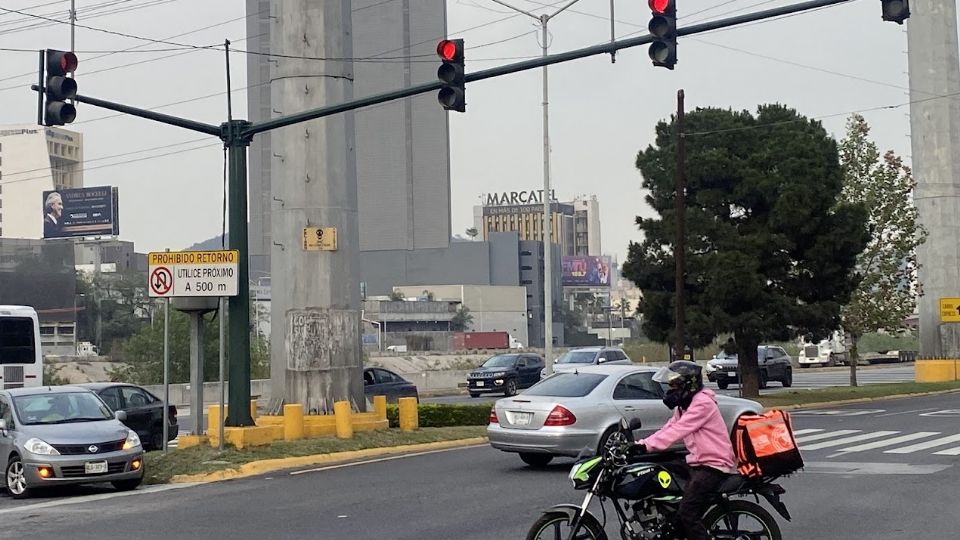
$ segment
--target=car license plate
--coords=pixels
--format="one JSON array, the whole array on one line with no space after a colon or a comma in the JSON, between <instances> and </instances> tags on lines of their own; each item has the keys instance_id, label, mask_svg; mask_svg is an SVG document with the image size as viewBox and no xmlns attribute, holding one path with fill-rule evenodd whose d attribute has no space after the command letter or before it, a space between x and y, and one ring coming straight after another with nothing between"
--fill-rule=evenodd
<instances>
[{"instance_id":1,"label":"car license plate","mask_svg":"<svg viewBox=\"0 0 960 540\"><path fill-rule=\"evenodd\" d=\"M737 376L736 372L729 372L726 374L730 377L735 377Z\"/></svg>"},{"instance_id":2,"label":"car license plate","mask_svg":"<svg viewBox=\"0 0 960 540\"><path fill-rule=\"evenodd\" d=\"M476 381L475 385L477 386L475 387L482 387L484 386L484 382L482 381Z\"/></svg>"},{"instance_id":3,"label":"car license plate","mask_svg":"<svg viewBox=\"0 0 960 540\"><path fill-rule=\"evenodd\" d=\"M525 426L530 424L532 419L533 415L532 413L519 412L520 413L514 413L514 424L520 426Z\"/></svg>"},{"instance_id":4,"label":"car license plate","mask_svg":"<svg viewBox=\"0 0 960 540\"><path fill-rule=\"evenodd\" d=\"M108 472L108 465L106 461L102 461L98 462L87 462L85 465L85 474L97 474L104 473Z\"/></svg>"}]
</instances>

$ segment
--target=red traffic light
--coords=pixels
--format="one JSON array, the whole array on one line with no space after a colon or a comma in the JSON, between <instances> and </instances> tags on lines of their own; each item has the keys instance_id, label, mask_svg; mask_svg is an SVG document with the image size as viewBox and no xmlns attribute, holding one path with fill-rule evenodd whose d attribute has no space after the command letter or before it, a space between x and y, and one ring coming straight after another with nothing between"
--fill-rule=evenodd
<instances>
[{"instance_id":1,"label":"red traffic light","mask_svg":"<svg viewBox=\"0 0 960 540\"><path fill-rule=\"evenodd\" d=\"M78 64L78 59L76 55L72 52L65 52L60 58L60 66L63 71L68 73L76 71Z\"/></svg>"},{"instance_id":2,"label":"red traffic light","mask_svg":"<svg viewBox=\"0 0 960 540\"><path fill-rule=\"evenodd\" d=\"M648 0L648 4L651 10L655 13L659 14L663 14L667 13L672 6L674 0Z\"/></svg>"},{"instance_id":3,"label":"red traffic light","mask_svg":"<svg viewBox=\"0 0 960 540\"><path fill-rule=\"evenodd\" d=\"M448 62L452 62L456 61L460 55L458 44L453 40L443 40L438 43L437 52L441 59Z\"/></svg>"},{"instance_id":4,"label":"red traffic light","mask_svg":"<svg viewBox=\"0 0 960 540\"><path fill-rule=\"evenodd\" d=\"M63 76L69 73L75 72L78 66L78 58L73 52L48 49L46 52L47 73L52 76Z\"/></svg>"}]
</instances>

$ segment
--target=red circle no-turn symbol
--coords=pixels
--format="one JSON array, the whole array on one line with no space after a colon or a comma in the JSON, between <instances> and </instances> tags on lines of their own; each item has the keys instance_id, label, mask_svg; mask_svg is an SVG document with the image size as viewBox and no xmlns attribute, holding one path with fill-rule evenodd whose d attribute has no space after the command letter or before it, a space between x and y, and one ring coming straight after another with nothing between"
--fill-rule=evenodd
<instances>
[{"instance_id":1,"label":"red circle no-turn symbol","mask_svg":"<svg viewBox=\"0 0 960 540\"><path fill-rule=\"evenodd\" d=\"M171 271L165 267L156 267L151 273L149 277L149 285L152 292L157 295L166 295L171 289L173 285L173 277Z\"/></svg>"}]
</instances>

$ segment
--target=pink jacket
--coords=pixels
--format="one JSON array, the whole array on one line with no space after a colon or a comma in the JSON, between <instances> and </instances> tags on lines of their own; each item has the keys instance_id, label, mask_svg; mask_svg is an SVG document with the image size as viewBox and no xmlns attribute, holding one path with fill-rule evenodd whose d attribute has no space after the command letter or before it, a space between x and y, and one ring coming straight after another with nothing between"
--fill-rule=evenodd
<instances>
[{"instance_id":1,"label":"pink jacket","mask_svg":"<svg viewBox=\"0 0 960 540\"><path fill-rule=\"evenodd\" d=\"M733 450L730 435L716 402L716 394L710 389L704 388L695 394L688 409L681 413L680 408L675 409L672 418L659 430L648 438L638 441L638 444L643 444L651 451L663 451L682 439L689 452L686 460L689 465L708 466L732 474L736 472Z\"/></svg>"}]
</instances>

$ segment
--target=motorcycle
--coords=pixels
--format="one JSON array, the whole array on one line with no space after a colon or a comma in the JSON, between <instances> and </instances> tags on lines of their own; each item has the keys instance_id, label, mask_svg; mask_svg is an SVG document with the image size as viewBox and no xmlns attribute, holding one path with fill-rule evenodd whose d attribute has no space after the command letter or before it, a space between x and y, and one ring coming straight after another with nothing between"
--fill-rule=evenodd
<instances>
[{"instance_id":1,"label":"motorcycle","mask_svg":"<svg viewBox=\"0 0 960 540\"><path fill-rule=\"evenodd\" d=\"M581 505L559 504L545 511L529 530L526 540L566 539L571 540L606 540L606 500L612 503L620 525L620 537L624 540L683 540L677 514L689 473L683 458L686 450L638 454L633 439L633 431L641 427L639 419L628 422L624 419L598 455L585 449L567 475L576 490L587 490ZM781 540L781 533L776 520L758 501L761 496L788 522L791 518L780 497L786 491L771 478L752 479L732 474L720 487L704 513L703 522L711 536L718 540ZM599 519L588 508L594 498L600 499L603 520ZM744 499L751 496L758 502Z\"/></svg>"}]
</instances>

